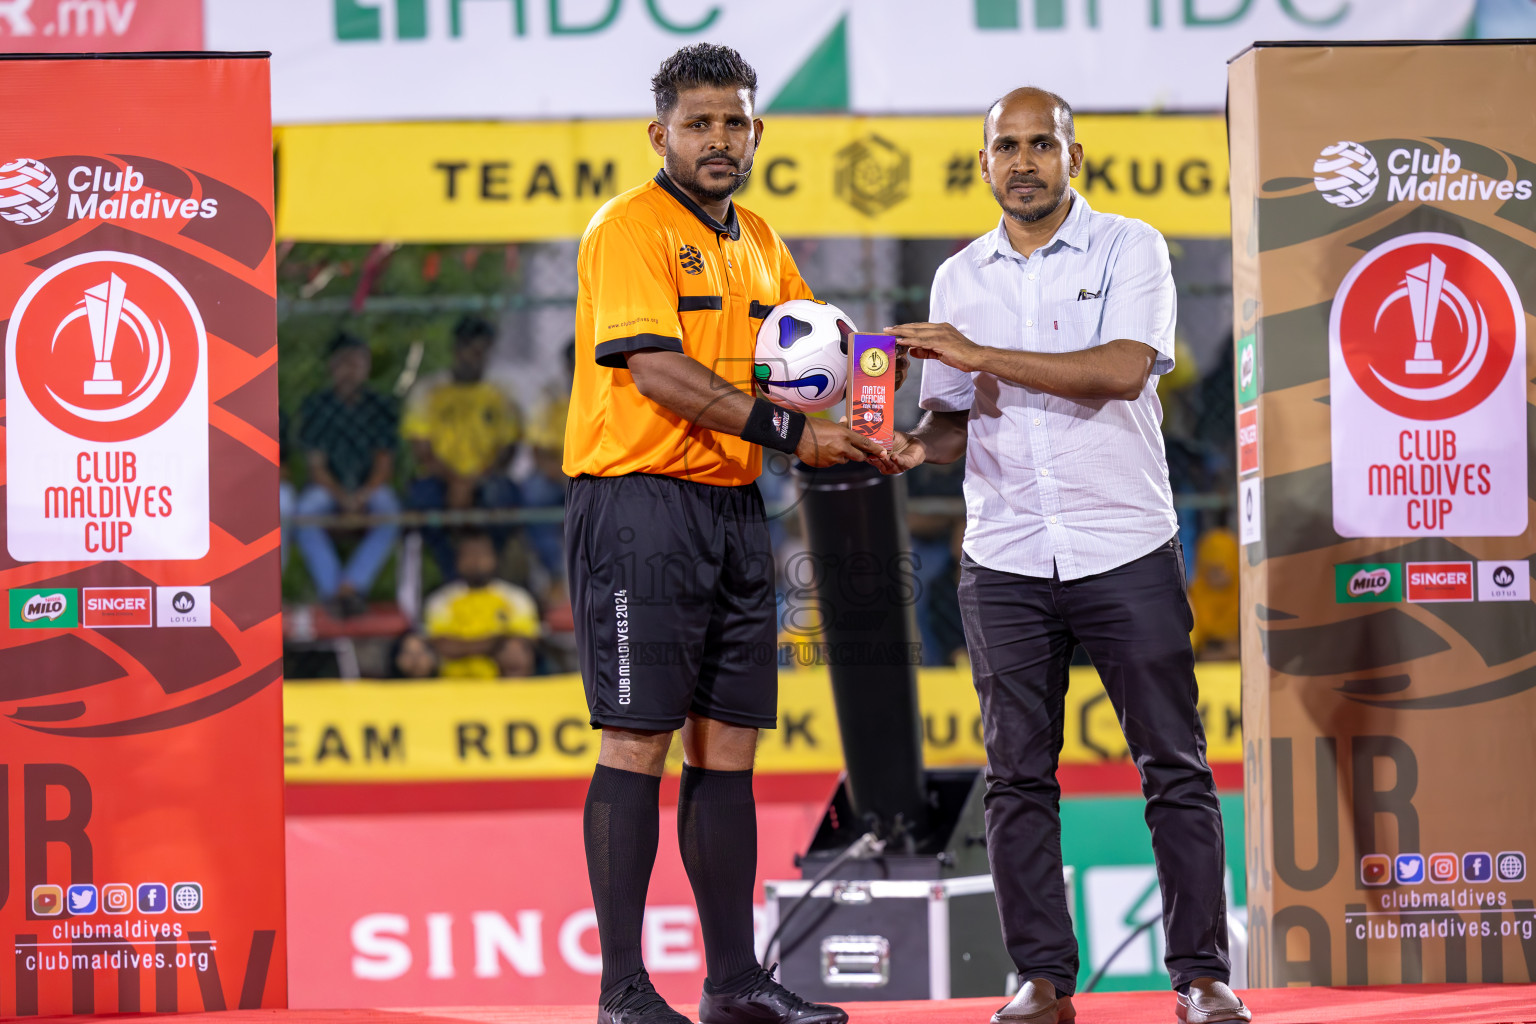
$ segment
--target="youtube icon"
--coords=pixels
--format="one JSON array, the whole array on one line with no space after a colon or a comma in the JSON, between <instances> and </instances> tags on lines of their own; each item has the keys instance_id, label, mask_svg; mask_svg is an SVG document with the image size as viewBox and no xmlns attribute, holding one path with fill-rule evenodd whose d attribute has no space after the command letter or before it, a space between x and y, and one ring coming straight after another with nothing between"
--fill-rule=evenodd
<instances>
[{"instance_id":1,"label":"youtube icon","mask_svg":"<svg viewBox=\"0 0 1536 1024\"><path fill-rule=\"evenodd\" d=\"M153 613L151 603L151 587L134 587L130 588L86 588L82 589L81 612L81 625L86 628L140 628L153 626Z\"/></svg>"},{"instance_id":2,"label":"youtube icon","mask_svg":"<svg viewBox=\"0 0 1536 1024\"><path fill-rule=\"evenodd\" d=\"M1457 562L1409 562L1405 568L1405 600L1409 602L1469 602L1474 599L1473 580L1473 563L1469 561Z\"/></svg>"}]
</instances>

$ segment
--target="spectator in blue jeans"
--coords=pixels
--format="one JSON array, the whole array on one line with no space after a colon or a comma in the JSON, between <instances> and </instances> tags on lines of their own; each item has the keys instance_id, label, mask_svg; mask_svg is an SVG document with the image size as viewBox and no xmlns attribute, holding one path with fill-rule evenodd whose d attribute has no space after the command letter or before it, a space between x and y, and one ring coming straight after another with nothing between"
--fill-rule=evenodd
<instances>
[{"instance_id":1,"label":"spectator in blue jeans","mask_svg":"<svg viewBox=\"0 0 1536 1024\"><path fill-rule=\"evenodd\" d=\"M401 505L391 486L398 435L398 413L392 400L367 386L372 356L364 339L343 331L330 343L328 365L332 386L308 396L301 405L299 440L305 452L310 482L298 499L296 511L299 516L325 515L338 512L396 515ZM343 566L332 537L323 526L300 526L295 539L321 598L344 617L365 611L367 594L390 555L399 529L393 522L371 526Z\"/></svg>"}]
</instances>

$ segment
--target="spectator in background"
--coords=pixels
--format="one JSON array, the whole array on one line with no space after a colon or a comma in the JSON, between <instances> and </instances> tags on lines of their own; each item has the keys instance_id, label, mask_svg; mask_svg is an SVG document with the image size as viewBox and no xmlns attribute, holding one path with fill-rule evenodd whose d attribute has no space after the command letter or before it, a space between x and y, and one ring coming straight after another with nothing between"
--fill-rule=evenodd
<instances>
[{"instance_id":1,"label":"spectator in background","mask_svg":"<svg viewBox=\"0 0 1536 1024\"><path fill-rule=\"evenodd\" d=\"M541 631L538 609L533 597L524 589L496 577L498 554L489 533L473 530L461 532L457 547L457 577L429 597L425 610L425 631L441 661L439 672L442 677L486 679L523 677L535 674L537 659L536 643Z\"/></svg>"},{"instance_id":2,"label":"spectator in background","mask_svg":"<svg viewBox=\"0 0 1536 1024\"><path fill-rule=\"evenodd\" d=\"M301 405L299 439L305 454L310 482L298 499L295 510L299 516L321 516L337 512L397 516L401 505L392 487L399 418L393 401L367 386L372 357L364 339L346 331L337 334L327 350L331 386L307 397ZM333 539L324 526L302 526L296 532L296 540L322 601L329 602L342 617L366 611L368 591L392 552L399 528L392 521L370 527L343 567Z\"/></svg>"},{"instance_id":3,"label":"spectator in background","mask_svg":"<svg viewBox=\"0 0 1536 1024\"><path fill-rule=\"evenodd\" d=\"M399 679L429 679L437 676L440 660L430 640L419 632L411 631L402 634L395 640L390 651L389 662L391 677Z\"/></svg>"},{"instance_id":4,"label":"spectator in background","mask_svg":"<svg viewBox=\"0 0 1536 1024\"><path fill-rule=\"evenodd\" d=\"M569 408L571 384L575 367L575 342L573 337L563 349L563 377L545 389L543 405L530 425L527 437L534 467L522 483L522 502L529 508L560 508L564 506L567 479L562 470L564 438ZM530 524L526 529L528 541L540 563L555 584L564 580L565 566L562 522Z\"/></svg>"},{"instance_id":5,"label":"spectator in background","mask_svg":"<svg viewBox=\"0 0 1536 1024\"><path fill-rule=\"evenodd\" d=\"M409 503L413 509L514 508L522 503L520 490L506 473L521 433L520 413L514 399L497 384L485 379L486 361L496 333L489 321L468 313L454 326L451 368L421 380L408 398L402 429L416 463L418 477L410 484ZM424 528L423 537L445 579L455 578L455 555L447 533L441 526ZM506 538L505 528L493 530L496 547Z\"/></svg>"},{"instance_id":6,"label":"spectator in background","mask_svg":"<svg viewBox=\"0 0 1536 1024\"><path fill-rule=\"evenodd\" d=\"M1219 527L1207 531L1199 542L1194 577L1187 591L1195 620L1190 640L1197 657L1209 659L1233 659L1239 657L1240 619L1239 584L1238 580L1240 547L1238 539L1229 529Z\"/></svg>"}]
</instances>

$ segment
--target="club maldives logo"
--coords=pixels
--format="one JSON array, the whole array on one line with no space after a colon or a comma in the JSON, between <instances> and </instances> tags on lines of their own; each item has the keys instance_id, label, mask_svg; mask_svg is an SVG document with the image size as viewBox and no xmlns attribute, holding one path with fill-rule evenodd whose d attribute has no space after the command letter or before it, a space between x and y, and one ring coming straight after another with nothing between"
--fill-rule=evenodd
<instances>
[{"instance_id":1,"label":"club maldives logo","mask_svg":"<svg viewBox=\"0 0 1536 1024\"><path fill-rule=\"evenodd\" d=\"M1369 149L1359 143L1348 141L1341 141L1324 147L1314 163L1314 186L1329 203L1344 208L1350 208L1362 205L1370 199L1379 185L1380 175L1377 161Z\"/></svg>"},{"instance_id":2,"label":"club maldives logo","mask_svg":"<svg viewBox=\"0 0 1536 1024\"><path fill-rule=\"evenodd\" d=\"M1324 200L1343 209L1362 206L1378 195L1383 169L1387 172L1385 202L1449 202L1530 200L1536 190L1531 179L1490 177L1471 169L1451 143L1468 150L1484 148L1473 143L1445 140L1444 149L1431 146L1397 146L1388 150L1386 160L1380 163L1369 145L1345 140L1324 146L1313 164L1313 184Z\"/></svg>"},{"instance_id":3,"label":"club maldives logo","mask_svg":"<svg viewBox=\"0 0 1536 1024\"><path fill-rule=\"evenodd\" d=\"M91 252L65 259L36 278L18 300L8 329L7 350L28 398L43 417L65 433L92 441L121 442L142 436L166 422L185 403L197 376L200 353L206 346L204 323L185 288L165 269L141 257L121 252Z\"/></svg>"},{"instance_id":4,"label":"club maldives logo","mask_svg":"<svg viewBox=\"0 0 1536 1024\"><path fill-rule=\"evenodd\" d=\"M1346 275L1335 297L1330 316L1330 336L1355 382L1372 401L1390 412L1413 420L1441 420L1469 411L1489 397L1507 373L1523 329L1524 311L1511 278L1490 254L1464 239L1436 232L1417 232L1396 237L1369 251Z\"/></svg>"},{"instance_id":5,"label":"club maldives logo","mask_svg":"<svg viewBox=\"0 0 1536 1024\"><path fill-rule=\"evenodd\" d=\"M48 217L58 203L59 191L57 178L49 166L35 159L21 158L0 164L0 217L11 223L26 226L39 223Z\"/></svg>"}]
</instances>

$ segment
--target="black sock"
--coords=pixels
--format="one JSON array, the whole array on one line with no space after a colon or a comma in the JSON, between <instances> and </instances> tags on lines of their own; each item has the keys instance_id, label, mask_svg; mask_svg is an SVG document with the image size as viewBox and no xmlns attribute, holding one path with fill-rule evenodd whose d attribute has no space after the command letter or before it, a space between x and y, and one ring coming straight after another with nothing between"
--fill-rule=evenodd
<instances>
[{"instance_id":1,"label":"black sock","mask_svg":"<svg viewBox=\"0 0 1536 1024\"><path fill-rule=\"evenodd\" d=\"M753 905L757 855L757 825L751 771L719 771L684 765L678 807L679 842L682 859L695 895L705 950L708 981L713 991L733 992L754 975L757 964L754 950Z\"/></svg>"},{"instance_id":2,"label":"black sock","mask_svg":"<svg viewBox=\"0 0 1536 1024\"><path fill-rule=\"evenodd\" d=\"M597 921L602 960L602 999L603 1003L644 972L641 943L646 896L659 842L659 777L598 765L595 769L585 803L583 825L587 864Z\"/></svg>"}]
</instances>

